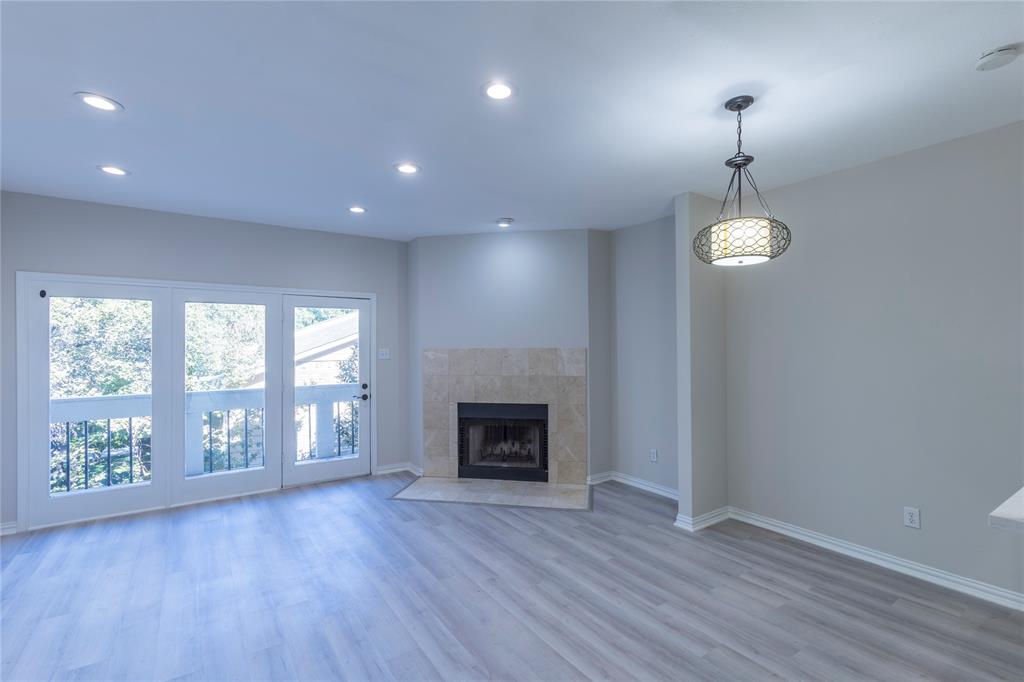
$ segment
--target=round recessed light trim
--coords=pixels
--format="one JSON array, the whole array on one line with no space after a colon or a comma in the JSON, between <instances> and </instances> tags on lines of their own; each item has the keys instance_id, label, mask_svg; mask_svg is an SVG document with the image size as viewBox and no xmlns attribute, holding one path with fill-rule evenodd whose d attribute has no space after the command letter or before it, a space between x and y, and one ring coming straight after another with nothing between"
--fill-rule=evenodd
<instances>
[{"instance_id":1,"label":"round recessed light trim","mask_svg":"<svg viewBox=\"0 0 1024 682\"><path fill-rule=\"evenodd\" d=\"M515 92L515 88L508 82L500 80L494 80L484 84L484 94L489 98L495 100L504 100L510 98Z\"/></svg>"},{"instance_id":2,"label":"round recessed light trim","mask_svg":"<svg viewBox=\"0 0 1024 682\"><path fill-rule=\"evenodd\" d=\"M996 49L986 53L981 56L976 63L976 70L981 71L991 71L1007 65L1017 59L1020 54L1020 50L1017 44Z\"/></svg>"},{"instance_id":3,"label":"round recessed light trim","mask_svg":"<svg viewBox=\"0 0 1024 682\"><path fill-rule=\"evenodd\" d=\"M116 101L108 97L94 93L81 91L75 93L75 96L90 107L104 111L110 112L124 109L123 105Z\"/></svg>"},{"instance_id":4,"label":"round recessed light trim","mask_svg":"<svg viewBox=\"0 0 1024 682\"><path fill-rule=\"evenodd\" d=\"M499 228L505 229L510 227L514 220L513 218L501 218L496 221Z\"/></svg>"},{"instance_id":5,"label":"round recessed light trim","mask_svg":"<svg viewBox=\"0 0 1024 682\"><path fill-rule=\"evenodd\" d=\"M366 210L363 206L354 205L348 208L351 213L358 214L362 214L366 212Z\"/></svg>"},{"instance_id":6,"label":"round recessed light trim","mask_svg":"<svg viewBox=\"0 0 1024 682\"><path fill-rule=\"evenodd\" d=\"M413 175L418 173L421 169L418 165L410 162L402 162L395 164L394 168L400 173L406 175Z\"/></svg>"},{"instance_id":7,"label":"round recessed light trim","mask_svg":"<svg viewBox=\"0 0 1024 682\"><path fill-rule=\"evenodd\" d=\"M109 175L121 177L130 175L129 171L121 167L113 165L101 165L96 168Z\"/></svg>"}]
</instances>

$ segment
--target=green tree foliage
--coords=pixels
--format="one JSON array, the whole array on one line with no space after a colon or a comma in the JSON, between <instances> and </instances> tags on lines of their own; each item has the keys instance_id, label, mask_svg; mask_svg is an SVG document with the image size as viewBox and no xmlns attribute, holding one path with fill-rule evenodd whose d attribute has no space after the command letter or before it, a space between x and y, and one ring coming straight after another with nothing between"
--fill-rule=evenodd
<instances>
[{"instance_id":1,"label":"green tree foliage","mask_svg":"<svg viewBox=\"0 0 1024 682\"><path fill-rule=\"evenodd\" d=\"M260 305L212 303L186 303L185 383L187 391L204 391L243 388L262 382L265 362L265 307Z\"/></svg>"},{"instance_id":2,"label":"green tree foliage","mask_svg":"<svg viewBox=\"0 0 1024 682\"><path fill-rule=\"evenodd\" d=\"M117 299L51 297L50 302L50 378L51 398L146 394L152 391L152 304L148 301Z\"/></svg>"}]
</instances>

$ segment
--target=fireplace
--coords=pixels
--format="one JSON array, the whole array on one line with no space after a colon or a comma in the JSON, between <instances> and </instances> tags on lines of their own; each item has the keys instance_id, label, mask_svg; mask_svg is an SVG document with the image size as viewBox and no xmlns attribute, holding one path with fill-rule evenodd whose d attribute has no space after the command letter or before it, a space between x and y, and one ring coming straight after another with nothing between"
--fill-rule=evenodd
<instances>
[{"instance_id":1,"label":"fireplace","mask_svg":"<svg viewBox=\"0 0 1024 682\"><path fill-rule=\"evenodd\" d=\"M478 478L535 481L548 481L548 405L542 404L458 403L458 474L460 478Z\"/></svg>"}]
</instances>

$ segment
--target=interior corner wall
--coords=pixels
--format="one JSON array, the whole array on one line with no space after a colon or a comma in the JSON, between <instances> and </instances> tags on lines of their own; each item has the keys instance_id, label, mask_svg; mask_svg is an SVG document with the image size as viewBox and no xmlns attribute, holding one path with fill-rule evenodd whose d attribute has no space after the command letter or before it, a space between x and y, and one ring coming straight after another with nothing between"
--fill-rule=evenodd
<instances>
[{"instance_id":1,"label":"interior corner wall","mask_svg":"<svg viewBox=\"0 0 1024 682\"><path fill-rule=\"evenodd\" d=\"M208 218L15 193L0 193L2 277L0 281L0 317L3 331L0 384L4 409L1 415L3 439L0 520L6 524L17 519L17 490L15 284L17 271L27 271L358 292L377 294L377 345L391 349L392 360L378 360L375 380L379 438L378 465L408 461L402 397L406 389L403 338L405 243L395 241Z\"/></svg>"},{"instance_id":2,"label":"interior corner wall","mask_svg":"<svg viewBox=\"0 0 1024 682\"><path fill-rule=\"evenodd\" d=\"M614 402L616 393L614 386L613 366L616 355L614 331L614 278L612 252L612 233L589 229L587 233L588 255L588 327L589 347L587 357L588 394L589 408L588 431L589 475L610 472L613 467L613 444L615 440Z\"/></svg>"},{"instance_id":3,"label":"interior corner wall","mask_svg":"<svg viewBox=\"0 0 1024 682\"><path fill-rule=\"evenodd\" d=\"M1024 198L1024 123L1016 123L769 192L771 207L793 230L793 244L785 255L769 264L726 272L728 448L728 491L731 505L831 536L1014 591L1024 591L1024 535L988 527L987 515L1024 483ZM903 506L919 507L922 529L903 527Z\"/></svg>"},{"instance_id":4,"label":"interior corner wall","mask_svg":"<svg viewBox=\"0 0 1024 682\"><path fill-rule=\"evenodd\" d=\"M668 490L678 490L678 464L676 426L676 337L674 255L674 218L668 217L640 225L618 229L611 233L613 269L612 276L614 305L612 381L614 446L611 469L628 477L651 483ZM657 450L657 462L650 461L651 449Z\"/></svg>"}]
</instances>

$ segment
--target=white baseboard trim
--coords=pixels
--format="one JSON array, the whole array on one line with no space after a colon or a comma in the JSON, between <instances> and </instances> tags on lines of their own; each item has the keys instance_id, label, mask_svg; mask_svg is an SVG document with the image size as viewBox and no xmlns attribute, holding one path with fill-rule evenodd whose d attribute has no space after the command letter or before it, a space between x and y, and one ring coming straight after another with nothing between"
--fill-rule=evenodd
<instances>
[{"instance_id":1,"label":"white baseboard trim","mask_svg":"<svg viewBox=\"0 0 1024 682\"><path fill-rule=\"evenodd\" d=\"M17 522L6 522L1 524L0 525L0 536L3 536L13 534L17 532Z\"/></svg>"},{"instance_id":2,"label":"white baseboard trim","mask_svg":"<svg viewBox=\"0 0 1024 682\"><path fill-rule=\"evenodd\" d=\"M690 532L696 532L730 518L730 507L721 507L695 517L690 517L680 514L677 515L674 525Z\"/></svg>"},{"instance_id":3,"label":"white baseboard trim","mask_svg":"<svg viewBox=\"0 0 1024 682\"><path fill-rule=\"evenodd\" d=\"M610 481L615 481L673 500L678 500L678 490L638 478L634 476L619 472L611 471L588 476L588 484L594 485Z\"/></svg>"},{"instance_id":4,"label":"white baseboard trim","mask_svg":"<svg viewBox=\"0 0 1024 682\"><path fill-rule=\"evenodd\" d=\"M934 584L1013 609L1024 611L1024 594L965 577L866 547L735 507L728 507L727 517L776 532L850 557L859 559ZM682 527L677 518L676 525Z\"/></svg>"},{"instance_id":5,"label":"white baseboard trim","mask_svg":"<svg viewBox=\"0 0 1024 682\"><path fill-rule=\"evenodd\" d=\"M379 465L373 473L375 475L388 474L402 472L409 472L416 476L422 476L422 469L419 467L409 462L401 462L403 463L384 465Z\"/></svg>"}]
</instances>

